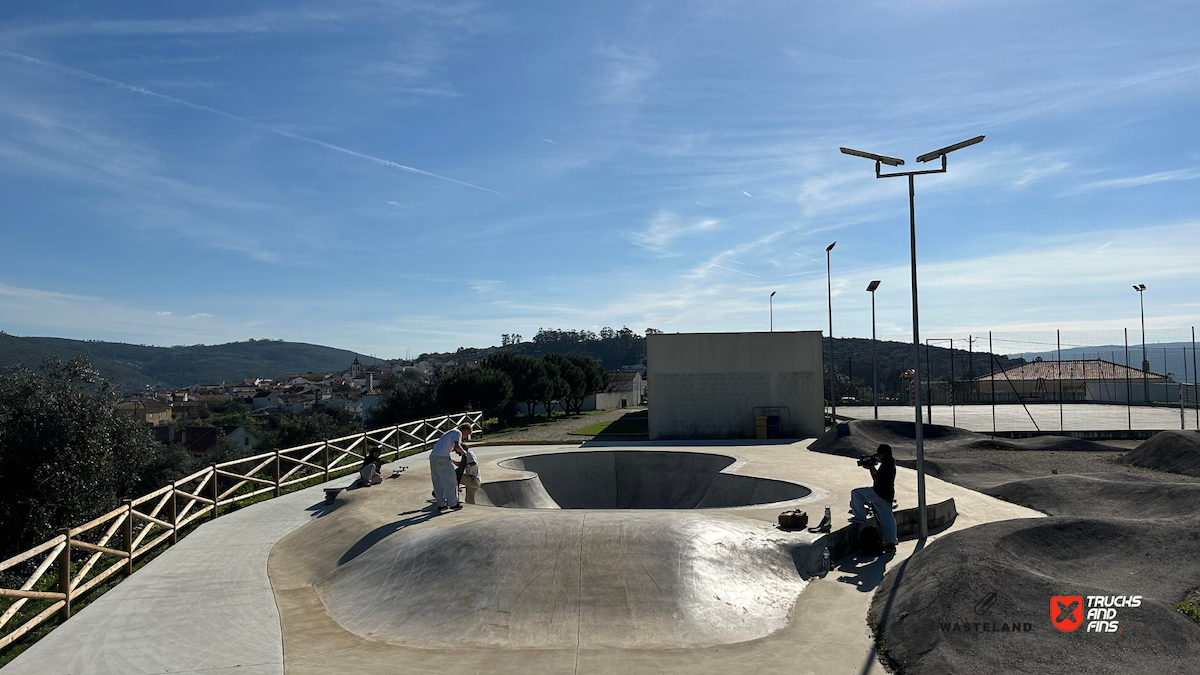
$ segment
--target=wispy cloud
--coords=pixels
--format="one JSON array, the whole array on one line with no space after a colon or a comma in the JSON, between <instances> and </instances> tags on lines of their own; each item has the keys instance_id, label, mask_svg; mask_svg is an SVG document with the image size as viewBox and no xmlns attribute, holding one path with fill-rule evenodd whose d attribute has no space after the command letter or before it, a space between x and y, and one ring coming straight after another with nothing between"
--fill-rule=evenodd
<instances>
[{"instance_id":1,"label":"wispy cloud","mask_svg":"<svg viewBox=\"0 0 1200 675\"><path fill-rule=\"evenodd\" d=\"M286 32L302 28L328 27L328 23L363 16L363 10L318 10L297 8L286 11L265 11L246 15L204 18L166 19L143 19L47 22L13 27L6 31L10 38L41 36L116 36L229 34Z\"/></svg>"},{"instance_id":2,"label":"wispy cloud","mask_svg":"<svg viewBox=\"0 0 1200 675\"><path fill-rule=\"evenodd\" d=\"M278 135L316 145L327 149L370 161L387 167L439 179L494 194L500 194L493 190L469 183L362 153L265 124L208 106L192 102L107 78L82 70L6 50L0 49L1 56L31 64L49 68L77 77L117 88L125 91L155 98L191 108L204 111L259 128Z\"/></svg>"},{"instance_id":3,"label":"wispy cloud","mask_svg":"<svg viewBox=\"0 0 1200 675\"><path fill-rule=\"evenodd\" d=\"M625 48L614 46L607 46L596 50L596 55L600 58L601 68L598 97L601 102L612 104L623 104L640 103L644 100L646 83L654 76L660 65L657 60L646 55L635 53Z\"/></svg>"},{"instance_id":4,"label":"wispy cloud","mask_svg":"<svg viewBox=\"0 0 1200 675\"><path fill-rule=\"evenodd\" d=\"M1183 181L1200 179L1200 167L1188 168L1129 177L1088 182L1069 190L1066 194L1074 194L1098 190L1115 190L1142 186L1165 182Z\"/></svg>"},{"instance_id":5,"label":"wispy cloud","mask_svg":"<svg viewBox=\"0 0 1200 675\"><path fill-rule=\"evenodd\" d=\"M559 145L558 143L554 141L547 138L542 138L541 140L545 141L547 143L554 145Z\"/></svg>"},{"instance_id":6,"label":"wispy cloud","mask_svg":"<svg viewBox=\"0 0 1200 675\"><path fill-rule=\"evenodd\" d=\"M660 210L646 222L646 228L641 231L629 235L630 240L637 244L660 250L682 237L715 229L719 224L719 220L710 218L686 221L674 212L664 210Z\"/></svg>"}]
</instances>

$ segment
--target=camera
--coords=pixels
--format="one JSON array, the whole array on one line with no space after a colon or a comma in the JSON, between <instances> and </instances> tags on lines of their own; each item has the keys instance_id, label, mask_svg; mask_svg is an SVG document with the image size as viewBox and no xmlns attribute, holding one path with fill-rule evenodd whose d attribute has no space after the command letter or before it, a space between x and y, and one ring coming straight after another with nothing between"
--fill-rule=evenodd
<instances>
[{"instance_id":1,"label":"camera","mask_svg":"<svg viewBox=\"0 0 1200 675\"><path fill-rule=\"evenodd\" d=\"M872 455L870 456L861 457L856 460L857 465L863 468L873 469L878 462L876 456Z\"/></svg>"}]
</instances>

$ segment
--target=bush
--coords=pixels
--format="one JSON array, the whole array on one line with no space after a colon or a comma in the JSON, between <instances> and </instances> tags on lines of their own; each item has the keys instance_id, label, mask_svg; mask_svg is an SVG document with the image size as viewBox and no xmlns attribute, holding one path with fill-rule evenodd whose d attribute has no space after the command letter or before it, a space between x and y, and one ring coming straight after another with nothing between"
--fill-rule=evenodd
<instances>
[{"instance_id":1,"label":"bush","mask_svg":"<svg viewBox=\"0 0 1200 675\"><path fill-rule=\"evenodd\" d=\"M116 507L122 499L139 496L191 471L195 463L181 448L161 446L142 422L116 409L120 397L107 380L102 380L84 356L78 356L65 363L54 356L44 361L39 373L19 365L0 371L0 558L24 550L52 537L57 529L79 524Z\"/></svg>"}]
</instances>

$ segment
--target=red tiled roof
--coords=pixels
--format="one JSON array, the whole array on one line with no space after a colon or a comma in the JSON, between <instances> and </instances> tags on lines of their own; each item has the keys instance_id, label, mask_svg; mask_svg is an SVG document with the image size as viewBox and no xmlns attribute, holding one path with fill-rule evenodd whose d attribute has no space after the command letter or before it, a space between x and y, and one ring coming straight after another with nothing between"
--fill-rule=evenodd
<instances>
[{"instance_id":1,"label":"red tiled roof","mask_svg":"<svg viewBox=\"0 0 1200 675\"><path fill-rule=\"evenodd\" d=\"M1143 372L1139 369L1103 360L1070 360L1056 361L1040 360L1013 367L1003 371L1003 377L1012 380L1123 380L1127 378L1131 380L1142 380ZM1166 375L1151 372L1146 374L1150 379L1167 380ZM975 378L975 382L991 380L991 374ZM1002 375L997 371L995 379L1000 380Z\"/></svg>"}]
</instances>

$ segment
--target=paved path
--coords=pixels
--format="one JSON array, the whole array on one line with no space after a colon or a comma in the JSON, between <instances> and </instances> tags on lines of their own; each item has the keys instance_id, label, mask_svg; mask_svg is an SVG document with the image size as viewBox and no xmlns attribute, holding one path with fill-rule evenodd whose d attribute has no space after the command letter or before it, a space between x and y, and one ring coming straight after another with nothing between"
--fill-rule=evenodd
<instances>
[{"instance_id":1,"label":"paved path","mask_svg":"<svg viewBox=\"0 0 1200 675\"><path fill-rule=\"evenodd\" d=\"M164 673L204 673L208 675L280 675L284 674L281 625L267 571L267 557L277 540L324 513L322 485L301 490L227 514L204 524L33 645L2 669L3 675L144 675ZM357 476L336 478L329 484L346 486Z\"/></svg>"},{"instance_id":2,"label":"paved path","mask_svg":"<svg viewBox=\"0 0 1200 675\"><path fill-rule=\"evenodd\" d=\"M1062 430L1073 431L1122 430L1131 428L1137 430L1181 429L1181 417L1179 408L1145 407L1081 403L1071 404L1062 405ZM996 431L1060 431L1059 404L997 404L996 409ZM932 408L934 424L953 426L977 432L992 432L992 407L988 405L968 405L958 406L936 405ZM916 418L913 408L908 406L879 406L879 419L911 422ZM873 419L874 409L870 406L838 406L837 415L859 419ZM1196 412L1194 408L1184 410L1183 421L1187 429L1197 429ZM930 421L926 413L925 422Z\"/></svg>"}]
</instances>

